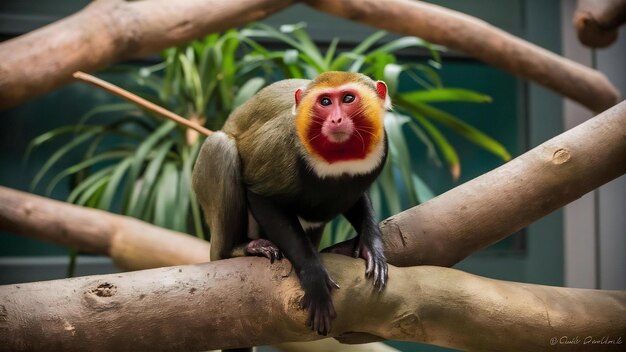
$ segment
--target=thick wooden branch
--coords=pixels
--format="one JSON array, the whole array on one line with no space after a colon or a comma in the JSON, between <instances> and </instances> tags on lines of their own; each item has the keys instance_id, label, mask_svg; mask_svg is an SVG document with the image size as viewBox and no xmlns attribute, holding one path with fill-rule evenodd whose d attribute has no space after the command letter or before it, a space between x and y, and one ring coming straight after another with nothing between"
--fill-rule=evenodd
<instances>
[{"instance_id":1,"label":"thick wooden branch","mask_svg":"<svg viewBox=\"0 0 626 352\"><path fill-rule=\"evenodd\" d=\"M600 112L614 105L618 100L619 92L602 73L574 62L514 36L473 17L435 5L418 1L402 0L346 0L342 1L328 0L304 0L309 5L321 11L399 33L418 36L433 43L442 44L448 47L468 54L489 64L543 85L580 103L593 111Z\"/></svg>"},{"instance_id":2,"label":"thick wooden branch","mask_svg":"<svg viewBox=\"0 0 626 352\"><path fill-rule=\"evenodd\" d=\"M0 351L60 350L67 351L133 351L142 350L186 351L273 344L285 341L307 341L321 338L305 327L305 312L297 308L303 294L287 260L271 264L264 258L238 258L199 265L164 268L136 272L14 285L0 286ZM341 337L356 333L365 333L389 339L422 342L456 348L485 351L533 351L558 349L570 351L590 348L588 344L564 344L564 339L590 336L597 341L605 337L615 343L599 346L604 350L621 350L626 340L626 292L573 289L507 282L483 278L452 269L437 267L390 268L390 283L381 295L374 292L371 281L364 278L364 261L326 253L324 261L332 277L343 287L332 294L338 316L334 322L332 336Z\"/></svg>"},{"instance_id":3,"label":"thick wooden branch","mask_svg":"<svg viewBox=\"0 0 626 352\"><path fill-rule=\"evenodd\" d=\"M0 109L15 105L27 99L47 92L70 81L73 72L98 70L118 61L157 52L204 35L243 25L268 16L290 5L294 1L288 0L241 0L237 1L201 0L172 1L168 0L134 1L112 0L98 0L73 15L54 23L0 44Z\"/></svg>"},{"instance_id":4,"label":"thick wooden branch","mask_svg":"<svg viewBox=\"0 0 626 352\"><path fill-rule=\"evenodd\" d=\"M578 0L578 7L574 16L573 21L577 31L579 41L585 45L594 48L601 48L609 46L617 39L619 27L626 22L626 0Z\"/></svg>"},{"instance_id":5,"label":"thick wooden branch","mask_svg":"<svg viewBox=\"0 0 626 352\"><path fill-rule=\"evenodd\" d=\"M507 236L602 185L626 173L626 100L614 107L576 127L538 146L530 151L491 171L453 189L423 204L391 217L382 223L387 255L391 263L398 266L427 265L451 266L478 250Z\"/></svg>"},{"instance_id":6,"label":"thick wooden branch","mask_svg":"<svg viewBox=\"0 0 626 352\"><path fill-rule=\"evenodd\" d=\"M209 261L210 246L207 242L194 237L155 226L136 219L99 210L82 207L37 196L0 186L0 229L29 236L74 248L81 251L110 256L119 267L128 270L134 270L176 265L198 263Z\"/></svg>"}]
</instances>

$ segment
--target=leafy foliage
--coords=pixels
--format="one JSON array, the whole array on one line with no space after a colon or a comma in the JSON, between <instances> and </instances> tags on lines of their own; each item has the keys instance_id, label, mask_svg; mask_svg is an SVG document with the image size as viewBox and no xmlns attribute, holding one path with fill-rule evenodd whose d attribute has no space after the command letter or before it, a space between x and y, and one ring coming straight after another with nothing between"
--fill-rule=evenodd
<instances>
[{"instance_id":1,"label":"leafy foliage","mask_svg":"<svg viewBox=\"0 0 626 352\"><path fill-rule=\"evenodd\" d=\"M387 83L395 109L386 114L385 121L390 147L390 156L381 175L371 190L371 198L379 214L400 212L404 208L432 198L433 194L412 168L412 158L407 139L415 137L427 146L427 155L437 166L445 163L455 180L460 174L460 162L457 152L439 128L448 128L480 147L507 161L511 156L501 144L453 115L432 105L439 102L488 103L491 97L469 90L444 87L438 73L441 63L440 52L445 49L414 37L404 37L377 45L387 33L377 32L349 51L340 51L338 39L334 39L323 53L305 31L305 24L281 25L280 30L263 24L254 24L238 31L233 30L220 34L213 34L188 45L165 50L162 63L128 72L144 90L143 95L151 100L212 129L219 129L231 111L268 83L283 78L312 78L322 72L333 70L360 72ZM33 181L34 189L54 165L71 151L80 148L85 151L81 161L56 174L48 184L48 194L63 178L72 177L73 187L68 202L120 212L165 227L205 237L199 206L190 187L191 171L201 143L196 133L182 128L129 104L123 103L98 106L86 114L77 125L61 127L43 134L32 141L30 150L62 135L73 135L72 140L55 151ZM395 52L412 47L420 47L428 50L433 58L426 63L399 64ZM347 221L334 221L327 229L324 246L347 238L351 230ZM283 50L270 50L260 44L261 39L283 43ZM401 91L399 82L402 77L411 81L414 90ZM106 116L105 121L87 123L99 116Z\"/></svg>"}]
</instances>

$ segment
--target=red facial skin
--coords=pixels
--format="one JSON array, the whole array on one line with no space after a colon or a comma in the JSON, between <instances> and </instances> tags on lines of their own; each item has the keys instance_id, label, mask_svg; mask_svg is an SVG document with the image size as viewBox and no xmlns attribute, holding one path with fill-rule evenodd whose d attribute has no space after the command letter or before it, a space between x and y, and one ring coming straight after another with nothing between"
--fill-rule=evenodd
<instances>
[{"instance_id":1,"label":"red facial skin","mask_svg":"<svg viewBox=\"0 0 626 352\"><path fill-rule=\"evenodd\" d=\"M364 159L368 154L374 127L363 114L361 97L355 89L344 88L340 89L326 89L318 93L316 100L313 106L311 126L308 131L308 138L311 145L321 157L330 163L341 161ZM347 95L354 97L352 101L344 101Z\"/></svg>"}]
</instances>

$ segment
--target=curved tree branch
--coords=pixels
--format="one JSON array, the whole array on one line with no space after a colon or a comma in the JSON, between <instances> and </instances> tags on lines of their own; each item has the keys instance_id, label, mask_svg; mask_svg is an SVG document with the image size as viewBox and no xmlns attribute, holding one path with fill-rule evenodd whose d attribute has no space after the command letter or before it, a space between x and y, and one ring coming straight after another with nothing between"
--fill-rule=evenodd
<instances>
[{"instance_id":1,"label":"curved tree branch","mask_svg":"<svg viewBox=\"0 0 626 352\"><path fill-rule=\"evenodd\" d=\"M307 341L321 338L305 327L306 313L298 308L302 294L296 277L286 259L271 265L265 258L237 258L199 265L163 268L144 271L15 285L0 286L0 351L48 350L52 348L67 351L205 350L271 344L287 341ZM364 261L338 255L324 254L324 262L331 275L341 286L333 295L337 316L330 336L340 337L356 333L364 333L389 339L422 342L456 348L486 351L518 350L537 351L561 347L569 351L587 349L589 345L580 344L553 346L550 339L577 336L621 340L623 344L601 345L605 349L621 350L626 337L626 292L561 288L492 280L446 268L428 266L404 268L390 267L390 281L384 292L377 295L370 280L364 278Z\"/></svg>"},{"instance_id":2,"label":"curved tree branch","mask_svg":"<svg viewBox=\"0 0 626 352\"><path fill-rule=\"evenodd\" d=\"M126 270L133 270L194 263L209 262L210 243L194 237L155 226L133 218L109 213L105 211L78 206L25 193L0 186L0 229L29 236L74 248L80 251L110 256L117 265Z\"/></svg>"},{"instance_id":3,"label":"curved tree branch","mask_svg":"<svg viewBox=\"0 0 626 352\"><path fill-rule=\"evenodd\" d=\"M93 2L82 10L64 19L0 44L0 109L15 105L27 99L47 92L70 81L75 70L92 71L104 68L115 62L148 54L212 33L243 25L268 16L290 5L293 0L241 0L237 1L201 0L172 1L168 0L135 1L113 0L101 0Z\"/></svg>"},{"instance_id":4,"label":"curved tree branch","mask_svg":"<svg viewBox=\"0 0 626 352\"><path fill-rule=\"evenodd\" d=\"M577 31L579 41L585 45L594 48L601 48L609 46L617 39L619 27L626 22L626 0L578 0L578 7L574 16L573 21Z\"/></svg>"},{"instance_id":5,"label":"curved tree branch","mask_svg":"<svg viewBox=\"0 0 626 352\"><path fill-rule=\"evenodd\" d=\"M424 39L468 54L484 62L545 86L580 103L593 111L600 112L614 105L618 100L619 92L602 73L562 57L540 47L525 41L473 17L435 5L419 1L399 0L346 0L342 1L326 0L304 0L309 5L321 11L399 33L418 36Z\"/></svg>"},{"instance_id":6,"label":"curved tree branch","mask_svg":"<svg viewBox=\"0 0 626 352\"><path fill-rule=\"evenodd\" d=\"M491 171L461 185L423 204L393 216L381 223L388 261L397 266L429 265L452 266L474 252L500 240L559 208L604 184L626 173L626 100L612 108L576 127L542 144L509 162Z\"/></svg>"}]
</instances>

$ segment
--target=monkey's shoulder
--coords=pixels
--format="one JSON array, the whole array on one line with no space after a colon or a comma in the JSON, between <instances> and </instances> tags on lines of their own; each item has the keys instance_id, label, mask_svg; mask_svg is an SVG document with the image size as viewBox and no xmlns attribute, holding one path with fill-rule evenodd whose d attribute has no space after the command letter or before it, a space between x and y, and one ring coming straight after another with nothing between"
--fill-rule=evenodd
<instances>
[{"instance_id":1,"label":"monkey's shoulder","mask_svg":"<svg viewBox=\"0 0 626 352\"><path fill-rule=\"evenodd\" d=\"M289 79L276 82L262 89L243 104L233 111L225 123L224 130L234 135L245 132L250 129L257 129L260 125L272 120L284 120L287 115L291 115L295 102L295 90L306 87L310 81L301 79Z\"/></svg>"}]
</instances>

